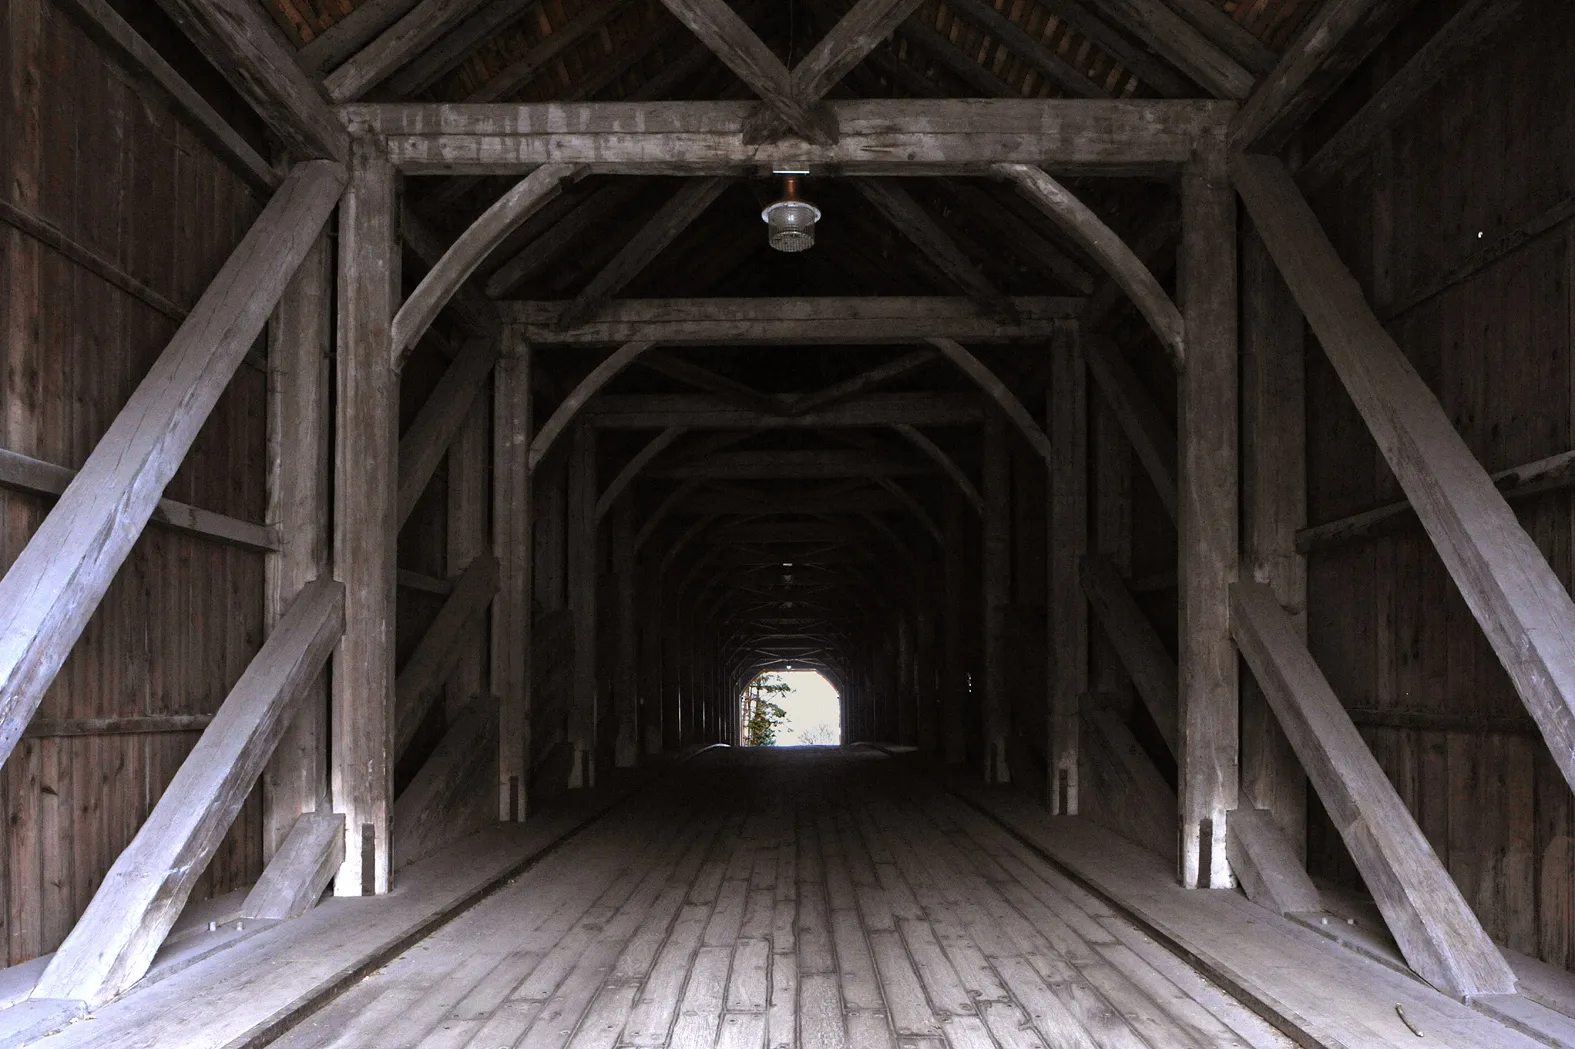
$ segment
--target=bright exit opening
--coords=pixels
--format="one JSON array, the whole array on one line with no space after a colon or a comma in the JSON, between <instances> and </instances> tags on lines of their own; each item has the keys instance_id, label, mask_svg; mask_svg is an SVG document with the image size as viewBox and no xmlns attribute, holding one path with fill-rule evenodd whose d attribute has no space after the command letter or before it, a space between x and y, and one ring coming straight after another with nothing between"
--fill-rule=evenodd
<instances>
[{"instance_id":1,"label":"bright exit opening","mask_svg":"<svg viewBox=\"0 0 1575 1049\"><path fill-rule=\"evenodd\" d=\"M818 671L783 670L762 673L747 685L741 697L742 728L740 738L746 746L840 746L842 734L840 695Z\"/></svg>"}]
</instances>

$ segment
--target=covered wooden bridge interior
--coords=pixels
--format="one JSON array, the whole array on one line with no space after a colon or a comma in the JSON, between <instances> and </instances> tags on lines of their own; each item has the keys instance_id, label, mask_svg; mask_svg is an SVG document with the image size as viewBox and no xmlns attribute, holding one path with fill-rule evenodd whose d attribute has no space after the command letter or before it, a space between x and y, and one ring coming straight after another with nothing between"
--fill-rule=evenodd
<instances>
[{"instance_id":1,"label":"covered wooden bridge interior","mask_svg":"<svg viewBox=\"0 0 1575 1049\"><path fill-rule=\"evenodd\" d=\"M8 828L0 854L0 1046L465 1046L1339 1047L1575 1045L1575 174L1575 8L1551 0L10 0L0 6L0 789ZM843 748L741 749L740 694L761 671L818 669L841 695ZM792 179L820 214L809 250L775 251L762 218Z\"/></svg>"}]
</instances>

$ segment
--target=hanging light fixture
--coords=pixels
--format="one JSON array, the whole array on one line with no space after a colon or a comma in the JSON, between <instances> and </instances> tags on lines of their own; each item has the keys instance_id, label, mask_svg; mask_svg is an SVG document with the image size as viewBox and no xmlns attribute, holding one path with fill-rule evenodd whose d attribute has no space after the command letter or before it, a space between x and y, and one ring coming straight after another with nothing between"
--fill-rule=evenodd
<instances>
[{"instance_id":1,"label":"hanging light fixture","mask_svg":"<svg viewBox=\"0 0 1575 1049\"><path fill-rule=\"evenodd\" d=\"M821 210L798 197L798 178L809 173L804 171L778 171L783 177L783 198L767 206L760 215L768 225L768 240L771 247L782 252L797 252L813 247L815 223L821 218Z\"/></svg>"}]
</instances>

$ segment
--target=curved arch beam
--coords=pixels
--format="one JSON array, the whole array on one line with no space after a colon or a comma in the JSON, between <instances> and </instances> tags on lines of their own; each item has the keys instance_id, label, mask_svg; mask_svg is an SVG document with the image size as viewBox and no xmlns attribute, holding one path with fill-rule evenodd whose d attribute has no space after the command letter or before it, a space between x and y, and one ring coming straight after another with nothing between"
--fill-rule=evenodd
<instances>
[{"instance_id":1,"label":"curved arch beam","mask_svg":"<svg viewBox=\"0 0 1575 1049\"><path fill-rule=\"evenodd\" d=\"M927 340L977 383L1000 407L1049 467L1052 462L1052 451L1049 439L1030 414L1002 380L969 351L953 340L941 338Z\"/></svg>"},{"instance_id":2,"label":"curved arch beam","mask_svg":"<svg viewBox=\"0 0 1575 1049\"><path fill-rule=\"evenodd\" d=\"M871 477L877 484L897 498L916 518L924 529L938 545L945 546L940 530L929 514L913 495L891 478L885 477Z\"/></svg>"},{"instance_id":3,"label":"curved arch beam","mask_svg":"<svg viewBox=\"0 0 1575 1049\"><path fill-rule=\"evenodd\" d=\"M655 529L676 506L705 483L700 479L691 479L684 482L668 496L646 520L634 538L634 548L637 553L643 546Z\"/></svg>"},{"instance_id":4,"label":"curved arch beam","mask_svg":"<svg viewBox=\"0 0 1575 1049\"><path fill-rule=\"evenodd\" d=\"M596 522L600 523L617 499L645 466L686 432L688 428L681 426L672 426L661 432L644 446L619 472L598 499L595 511Z\"/></svg>"},{"instance_id":5,"label":"curved arch beam","mask_svg":"<svg viewBox=\"0 0 1575 1049\"><path fill-rule=\"evenodd\" d=\"M1040 168L1021 164L995 164L991 170L1015 183L1020 193L1036 205L1065 233L1091 254L1138 307L1169 354L1176 370L1180 372L1185 362L1184 322L1179 309L1159 284L1153 274L1124 241L1081 201Z\"/></svg>"},{"instance_id":6,"label":"curved arch beam","mask_svg":"<svg viewBox=\"0 0 1575 1049\"><path fill-rule=\"evenodd\" d=\"M983 517L983 500L976 487L957 463L933 441L911 424L894 424L894 429L935 463L958 487L977 515Z\"/></svg>"},{"instance_id":7,"label":"curved arch beam","mask_svg":"<svg viewBox=\"0 0 1575 1049\"><path fill-rule=\"evenodd\" d=\"M392 323L393 366L400 369L405 358L442 309L487 256L534 212L561 193L563 182L589 170L583 166L566 164L545 164L535 169L488 209L448 248L397 312Z\"/></svg>"},{"instance_id":8,"label":"curved arch beam","mask_svg":"<svg viewBox=\"0 0 1575 1049\"><path fill-rule=\"evenodd\" d=\"M528 458L528 470L533 473L556 441L588 401L638 357L656 344L650 341L626 343L594 368L570 393L553 413L531 442Z\"/></svg>"}]
</instances>

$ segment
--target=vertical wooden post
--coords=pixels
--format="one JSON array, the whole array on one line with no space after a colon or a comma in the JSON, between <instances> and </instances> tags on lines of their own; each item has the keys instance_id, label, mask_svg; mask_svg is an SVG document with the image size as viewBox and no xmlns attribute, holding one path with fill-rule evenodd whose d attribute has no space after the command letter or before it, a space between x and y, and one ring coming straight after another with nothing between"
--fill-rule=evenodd
<instances>
[{"instance_id":1,"label":"vertical wooden post","mask_svg":"<svg viewBox=\"0 0 1575 1049\"><path fill-rule=\"evenodd\" d=\"M1009 501L1010 475L1004 414L992 404L985 407L983 470L983 636L984 644L983 703L984 775L987 783L1009 783L1006 749L1008 710L1006 691L1006 609L1009 593L1010 554L1009 543Z\"/></svg>"},{"instance_id":2,"label":"vertical wooden post","mask_svg":"<svg viewBox=\"0 0 1575 1049\"><path fill-rule=\"evenodd\" d=\"M265 557L265 629L270 635L302 587L329 571L331 448L329 406L334 266L331 243L325 232L310 249L270 320L268 370L268 522L277 530L282 547ZM328 769L328 678L321 674L308 690L263 774L263 851L265 861L272 858L302 814L330 808Z\"/></svg>"},{"instance_id":3,"label":"vertical wooden post","mask_svg":"<svg viewBox=\"0 0 1575 1049\"><path fill-rule=\"evenodd\" d=\"M446 572L449 578L457 578L477 556L488 551L492 545L489 527L489 461L493 453L488 400L478 395L448 450ZM487 639L483 629L475 629L460 642L464 650L446 684L446 710L449 723L456 720L462 708L479 696L490 694Z\"/></svg>"},{"instance_id":4,"label":"vertical wooden post","mask_svg":"<svg viewBox=\"0 0 1575 1049\"><path fill-rule=\"evenodd\" d=\"M1248 229L1242 237L1242 415L1246 438L1242 443L1244 493L1243 569L1254 581L1268 585L1287 613L1301 641L1306 641L1306 562L1295 548L1295 533L1306 524L1305 450L1304 319L1257 232ZM1306 777L1295 752L1254 679L1249 676L1241 685L1241 802L1270 812L1299 859L1306 862Z\"/></svg>"},{"instance_id":5,"label":"vertical wooden post","mask_svg":"<svg viewBox=\"0 0 1575 1049\"><path fill-rule=\"evenodd\" d=\"M637 676L638 698L645 753L653 756L663 751L665 726L663 696L661 629L661 612L655 582L649 569L642 573L636 568L636 597L639 662Z\"/></svg>"},{"instance_id":6,"label":"vertical wooden post","mask_svg":"<svg viewBox=\"0 0 1575 1049\"><path fill-rule=\"evenodd\" d=\"M1079 583L1079 562L1087 548L1087 461L1086 372L1079 329L1074 322L1058 322L1051 348L1051 378L1052 392L1047 429L1053 451L1048 489L1048 620L1051 669L1047 747L1050 809L1055 814L1073 815L1079 811L1079 765L1080 701L1088 686L1088 606Z\"/></svg>"},{"instance_id":7,"label":"vertical wooden post","mask_svg":"<svg viewBox=\"0 0 1575 1049\"><path fill-rule=\"evenodd\" d=\"M531 743L531 713L534 543L532 509L533 486L527 462L532 431L532 351L517 328L509 326L504 329L501 351L494 373L493 434L493 551L498 563L499 584L492 615L492 684L499 703L498 808L500 822L521 822L527 818Z\"/></svg>"},{"instance_id":8,"label":"vertical wooden post","mask_svg":"<svg viewBox=\"0 0 1575 1049\"><path fill-rule=\"evenodd\" d=\"M574 659L573 686L567 732L573 753L569 784L571 788L594 786L597 733L597 587L598 551L595 513L596 491L596 430L582 422L574 425L569 457L568 494L568 598L574 624Z\"/></svg>"},{"instance_id":9,"label":"vertical wooden post","mask_svg":"<svg viewBox=\"0 0 1575 1049\"><path fill-rule=\"evenodd\" d=\"M346 588L346 629L334 659L332 675L332 781L334 808L344 814L347 838L344 861L335 880L335 895L350 896L387 892L391 860L392 742L394 684L395 494L397 490L398 376L392 365L391 322L398 295L399 242L396 227L396 177L380 138L359 133L352 138L350 182L340 206L334 539L334 575Z\"/></svg>"},{"instance_id":10,"label":"vertical wooden post","mask_svg":"<svg viewBox=\"0 0 1575 1049\"><path fill-rule=\"evenodd\" d=\"M1181 827L1180 873L1183 886L1225 888L1233 884L1226 853L1228 812L1236 806L1238 786L1238 722L1237 656L1230 632L1228 591L1237 568L1237 330L1235 201L1227 173L1224 141L1203 140L1183 173L1182 305L1187 339L1186 365L1180 378L1178 522L1180 751L1178 795Z\"/></svg>"},{"instance_id":11,"label":"vertical wooden post","mask_svg":"<svg viewBox=\"0 0 1575 1049\"><path fill-rule=\"evenodd\" d=\"M612 555L617 604L615 701L616 722L615 763L618 767L632 767L638 762L640 725L637 688L638 666L638 647L636 587L633 545L634 528L631 500L622 498L613 508Z\"/></svg>"},{"instance_id":12,"label":"vertical wooden post","mask_svg":"<svg viewBox=\"0 0 1575 1049\"><path fill-rule=\"evenodd\" d=\"M941 702L942 743L945 761L950 765L965 762L967 737L964 719L967 687L963 638L964 557L963 501L958 495L949 493L946 502L943 530L942 617L943 680Z\"/></svg>"},{"instance_id":13,"label":"vertical wooden post","mask_svg":"<svg viewBox=\"0 0 1575 1049\"><path fill-rule=\"evenodd\" d=\"M653 583L659 590L654 602L661 611L658 624L661 648L661 701L663 710L662 725L663 749L675 753L690 741L685 716L679 672L680 651L679 626L675 609L668 593L661 589L662 581L658 573Z\"/></svg>"}]
</instances>

